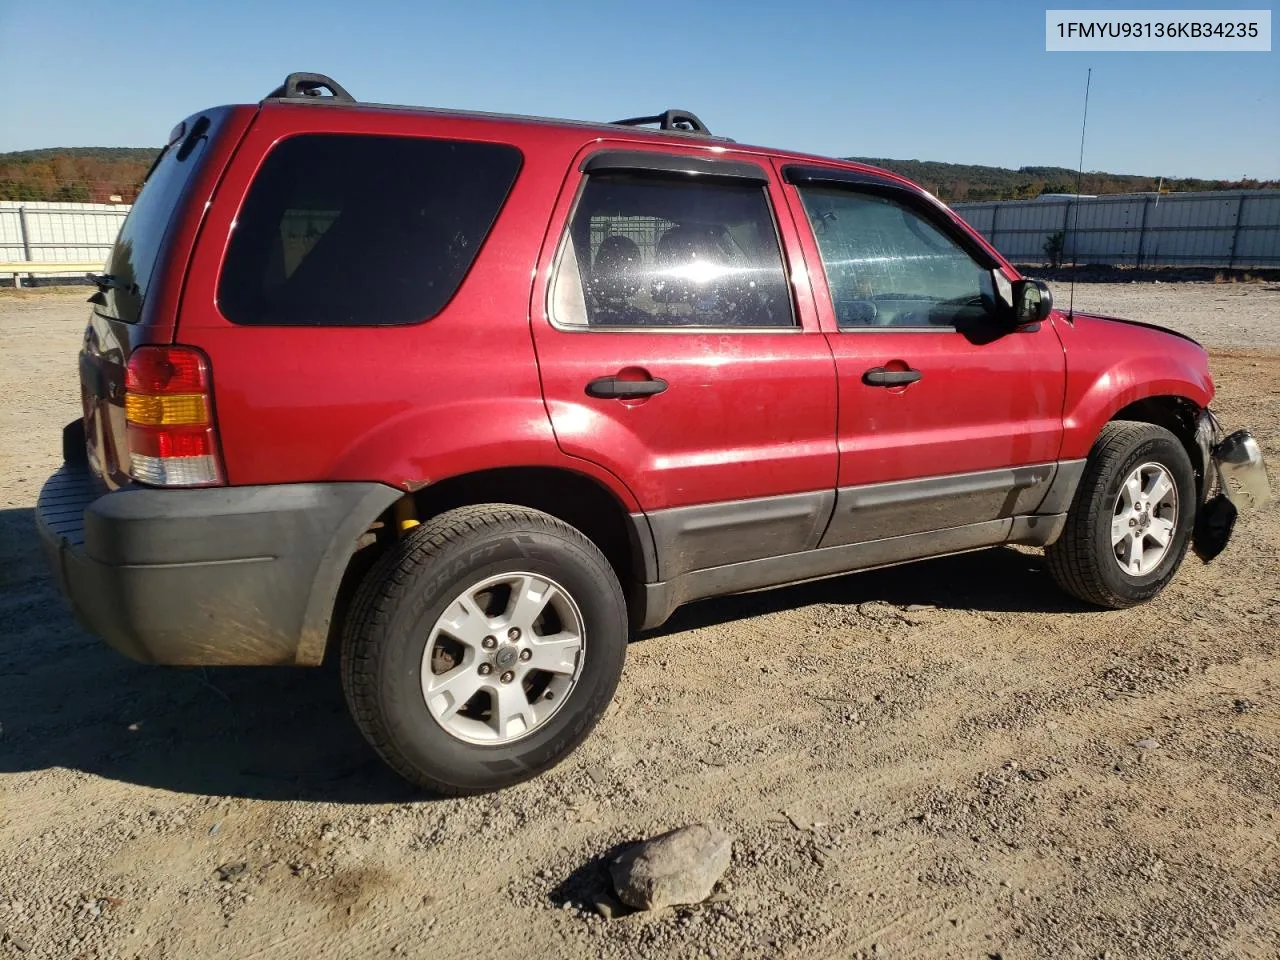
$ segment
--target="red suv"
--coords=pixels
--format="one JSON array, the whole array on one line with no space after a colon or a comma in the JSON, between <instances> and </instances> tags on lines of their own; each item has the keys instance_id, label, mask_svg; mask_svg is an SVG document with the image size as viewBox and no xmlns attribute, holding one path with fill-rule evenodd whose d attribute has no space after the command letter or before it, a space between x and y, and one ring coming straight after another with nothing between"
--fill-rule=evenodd
<instances>
[{"instance_id":1,"label":"red suv","mask_svg":"<svg viewBox=\"0 0 1280 960\"><path fill-rule=\"evenodd\" d=\"M1214 393L1205 351L1192 340L1145 324L1054 311L1047 287L1020 274L940 202L901 177L862 165L735 144L679 110L610 125L358 103L328 77L296 73L261 103L203 110L174 127L97 282L80 358L84 416L64 431L64 466L45 484L38 510L40 528L60 584L83 623L129 657L158 664L319 664L334 640L353 717L378 752L411 782L451 794L502 787L549 768L584 739L611 699L632 632L658 626L683 602L1007 543L1043 546L1055 580L1086 603L1115 608L1150 600L1171 580L1192 540L1205 556L1224 547L1238 505L1261 503L1269 490L1257 443L1243 431L1224 439L1208 407Z\"/></svg>"}]
</instances>

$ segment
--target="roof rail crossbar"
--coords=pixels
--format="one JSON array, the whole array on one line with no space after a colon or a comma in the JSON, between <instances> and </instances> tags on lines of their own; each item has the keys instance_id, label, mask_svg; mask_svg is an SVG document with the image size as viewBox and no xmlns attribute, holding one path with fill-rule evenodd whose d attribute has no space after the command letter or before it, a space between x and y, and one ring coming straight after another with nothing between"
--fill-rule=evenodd
<instances>
[{"instance_id":1,"label":"roof rail crossbar","mask_svg":"<svg viewBox=\"0 0 1280 960\"><path fill-rule=\"evenodd\" d=\"M694 114L688 111L676 109L669 109L660 114L630 118L614 121L616 125L633 126L641 126L657 124L661 130L668 131L694 133L711 137L711 132L701 120Z\"/></svg>"},{"instance_id":2,"label":"roof rail crossbar","mask_svg":"<svg viewBox=\"0 0 1280 960\"><path fill-rule=\"evenodd\" d=\"M354 97L332 78L321 74L302 72L288 74L283 84L272 91L265 99L328 99L345 102L356 102ZM322 90L329 90L329 97L322 97Z\"/></svg>"}]
</instances>

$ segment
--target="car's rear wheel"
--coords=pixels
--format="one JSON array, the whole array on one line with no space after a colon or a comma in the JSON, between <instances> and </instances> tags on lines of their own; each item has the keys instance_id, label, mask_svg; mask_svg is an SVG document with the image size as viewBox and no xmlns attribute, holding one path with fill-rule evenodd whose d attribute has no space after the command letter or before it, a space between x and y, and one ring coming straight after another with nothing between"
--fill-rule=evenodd
<instances>
[{"instance_id":1,"label":"car's rear wheel","mask_svg":"<svg viewBox=\"0 0 1280 960\"><path fill-rule=\"evenodd\" d=\"M409 781L435 792L455 795L501 788L536 775L563 759L585 738L605 710L620 678L628 635L626 606L617 577L605 557L581 532L546 514L517 506L485 505L451 510L413 529L367 576L352 607L344 636L342 664L345 693L357 725L386 762Z\"/></svg>"},{"instance_id":2,"label":"car's rear wheel","mask_svg":"<svg viewBox=\"0 0 1280 960\"><path fill-rule=\"evenodd\" d=\"M1174 576L1188 548L1196 511L1196 479L1188 454L1176 436L1160 426L1137 422L1115 421L1105 426L1092 450L1068 515L1065 529L1057 541L1045 549L1048 566L1056 582L1070 594L1095 605L1116 609L1145 602L1160 592Z\"/></svg>"}]
</instances>

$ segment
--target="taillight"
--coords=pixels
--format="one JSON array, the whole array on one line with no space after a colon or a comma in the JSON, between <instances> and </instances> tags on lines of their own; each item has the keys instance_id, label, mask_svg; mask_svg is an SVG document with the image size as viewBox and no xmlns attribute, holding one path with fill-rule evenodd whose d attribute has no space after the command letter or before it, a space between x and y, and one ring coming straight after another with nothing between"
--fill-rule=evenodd
<instances>
[{"instance_id":1,"label":"taillight","mask_svg":"<svg viewBox=\"0 0 1280 960\"><path fill-rule=\"evenodd\" d=\"M224 483L218 450L208 362L201 350L183 346L141 346L132 351L127 365L125 403L131 476L142 482L159 486L209 486Z\"/></svg>"}]
</instances>

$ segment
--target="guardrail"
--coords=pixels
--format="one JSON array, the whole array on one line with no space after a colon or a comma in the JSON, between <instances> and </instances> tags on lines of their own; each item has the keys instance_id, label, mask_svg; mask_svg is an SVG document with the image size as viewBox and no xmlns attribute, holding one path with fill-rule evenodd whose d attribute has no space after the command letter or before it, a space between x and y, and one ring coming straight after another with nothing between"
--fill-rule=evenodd
<instances>
[{"instance_id":1,"label":"guardrail","mask_svg":"<svg viewBox=\"0 0 1280 960\"><path fill-rule=\"evenodd\" d=\"M72 262L37 261L16 261L10 262L0 261L0 276L12 275L15 287L21 287L23 276L64 274L71 275L82 275L92 272L100 272L103 268L102 262L94 261Z\"/></svg>"}]
</instances>

